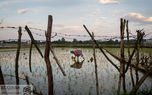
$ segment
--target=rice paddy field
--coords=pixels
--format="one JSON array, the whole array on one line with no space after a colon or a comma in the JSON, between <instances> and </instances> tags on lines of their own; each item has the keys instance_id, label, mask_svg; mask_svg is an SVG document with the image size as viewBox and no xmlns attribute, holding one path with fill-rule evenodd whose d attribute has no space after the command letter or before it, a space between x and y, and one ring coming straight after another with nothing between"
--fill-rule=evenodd
<instances>
[{"instance_id":1,"label":"rice paddy field","mask_svg":"<svg viewBox=\"0 0 152 95\"><path fill-rule=\"evenodd\" d=\"M95 95L96 93L96 83L95 72L94 61L92 60L93 56L93 50L90 48L78 48L76 49L81 49L85 58L80 67L81 68L75 68L70 66L75 63L72 58L73 55L69 52L77 48L54 48L56 55L58 58L62 66L66 73L66 76L63 76L61 71L60 70L53 57L50 53L50 58L53 71L54 91L55 95ZM39 54L36 49L33 49L32 54L32 74L29 70L29 49L25 48L21 50L19 60L19 77L21 78L25 78L24 75L26 75L29 77L29 81L31 82L38 92L42 92L45 95L47 95L48 83L47 78L47 74L46 65L44 60ZM97 49L96 48L96 53L98 70L99 90L100 95L116 95L117 88L118 84L119 73L118 72L106 59L101 52ZM16 49L0 49L0 63L2 70L4 76L5 84L16 84L16 82L15 77L9 75L13 75L15 76L15 65ZM140 88L141 90L144 89L148 89L152 87L152 77L148 77L145 81ZM130 75L129 70L126 74L126 85L127 91L130 91L132 87ZM152 55L152 49L150 48L145 48L147 49L143 49L145 55L149 55L151 53ZM118 55L120 50L117 48L109 48L109 50ZM120 65L118 61L108 54L108 55L112 61L118 65ZM26 80L20 79L20 84L26 84ZM44 52L44 48L41 48L41 51ZM140 77L144 74L140 73ZM82 61L81 57L79 61Z\"/></svg>"}]
</instances>

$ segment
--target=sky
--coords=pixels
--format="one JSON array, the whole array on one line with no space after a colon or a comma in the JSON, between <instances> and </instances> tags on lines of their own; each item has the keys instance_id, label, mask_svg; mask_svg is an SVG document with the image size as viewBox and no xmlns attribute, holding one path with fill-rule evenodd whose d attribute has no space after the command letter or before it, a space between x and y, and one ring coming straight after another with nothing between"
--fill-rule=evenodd
<instances>
[{"instance_id":1,"label":"sky","mask_svg":"<svg viewBox=\"0 0 152 95\"><path fill-rule=\"evenodd\" d=\"M119 36L120 34L120 18L124 18L128 20L129 20L129 31L134 34L136 34L136 30L139 29L144 29L144 30L147 35L148 33L147 38L152 38L152 8L151 3L152 5L152 0L0 0L0 19L1 23L0 26L16 26L16 27L20 26L25 27L26 24L30 27L37 28L45 30L47 29L48 15L52 15L53 17L53 28L52 32L55 33L62 33L70 35L88 35L84 28L83 29L83 25L86 25L91 32L94 32L95 36ZM0 29L0 40L12 39L16 39L18 38L17 29ZM91 39L88 37L67 37L66 35L65 39L68 40L75 38L79 40L84 40ZM45 36L42 36L34 35L35 39L40 40L45 40ZM28 35L27 35L26 31L23 31L22 39L29 39ZM31 31L39 34L44 35L45 33L46 32L42 31L31 30ZM59 35L59 36L52 38L55 40L59 39L63 35Z\"/></svg>"}]
</instances>

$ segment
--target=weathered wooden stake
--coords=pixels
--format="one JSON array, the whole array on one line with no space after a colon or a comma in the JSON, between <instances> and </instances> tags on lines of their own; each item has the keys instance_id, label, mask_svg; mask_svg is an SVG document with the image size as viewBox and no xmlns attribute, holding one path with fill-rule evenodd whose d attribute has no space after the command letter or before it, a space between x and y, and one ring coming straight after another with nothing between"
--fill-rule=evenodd
<instances>
[{"instance_id":1,"label":"weathered wooden stake","mask_svg":"<svg viewBox=\"0 0 152 95\"><path fill-rule=\"evenodd\" d=\"M126 88L125 75L125 62L123 60L125 60L124 54L125 56L124 51L124 33L126 21L124 18L123 24L122 35L122 39L121 37L122 41L121 54L122 59L123 59L120 63L122 63L122 67L123 71L122 76L123 82L122 80L123 84L123 89L125 94L126 92Z\"/></svg>"},{"instance_id":2,"label":"weathered wooden stake","mask_svg":"<svg viewBox=\"0 0 152 95\"><path fill-rule=\"evenodd\" d=\"M140 44L139 40L140 36L140 32L138 30L137 33L137 43L136 56L136 67L135 71L136 79L136 85L138 82L139 78L138 71L139 59L139 52Z\"/></svg>"},{"instance_id":3,"label":"weathered wooden stake","mask_svg":"<svg viewBox=\"0 0 152 95\"><path fill-rule=\"evenodd\" d=\"M18 34L18 40L17 49L15 63L15 69L16 81L16 85L19 85L19 81L18 70L18 64L20 51L21 43L21 37L22 35L21 30L22 32L21 27L19 27Z\"/></svg>"},{"instance_id":4,"label":"weathered wooden stake","mask_svg":"<svg viewBox=\"0 0 152 95\"><path fill-rule=\"evenodd\" d=\"M40 50L36 43L36 41L35 41L33 36L31 32L28 27L29 26L25 26L25 28L29 35L31 39L32 44L34 44L36 48L43 59L43 55Z\"/></svg>"},{"instance_id":5,"label":"weathered wooden stake","mask_svg":"<svg viewBox=\"0 0 152 95\"><path fill-rule=\"evenodd\" d=\"M131 55L130 54L130 47L129 34L128 21L128 19L126 23L126 27L127 39L128 51L128 59ZM130 73L132 84L133 88L134 86L134 80L132 70L132 65L130 65Z\"/></svg>"},{"instance_id":6,"label":"weathered wooden stake","mask_svg":"<svg viewBox=\"0 0 152 95\"><path fill-rule=\"evenodd\" d=\"M96 82L96 95L99 95L99 90L98 81L98 77L97 66L96 57L95 48L95 44L93 40L93 54L94 58L95 70ZM92 35L94 41L94 33L92 31Z\"/></svg>"},{"instance_id":7,"label":"weathered wooden stake","mask_svg":"<svg viewBox=\"0 0 152 95\"><path fill-rule=\"evenodd\" d=\"M30 72L32 72L31 61L32 49L32 44L33 46L32 41L30 45L29 56L29 66Z\"/></svg>"},{"instance_id":8,"label":"weathered wooden stake","mask_svg":"<svg viewBox=\"0 0 152 95\"><path fill-rule=\"evenodd\" d=\"M48 95L54 95L53 90L53 77L51 63L49 58L50 50L51 36L52 28L52 24L53 20L51 15L49 15L48 18L48 26L46 35L46 39L45 52L44 56L46 64L47 69L48 81Z\"/></svg>"}]
</instances>

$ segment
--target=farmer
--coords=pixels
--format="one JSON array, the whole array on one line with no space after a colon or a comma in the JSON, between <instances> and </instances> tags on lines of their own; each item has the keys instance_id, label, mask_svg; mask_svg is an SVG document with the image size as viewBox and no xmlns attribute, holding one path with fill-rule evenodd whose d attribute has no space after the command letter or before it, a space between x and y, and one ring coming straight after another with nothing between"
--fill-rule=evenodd
<instances>
[{"instance_id":1,"label":"farmer","mask_svg":"<svg viewBox=\"0 0 152 95\"><path fill-rule=\"evenodd\" d=\"M79 62L79 56L80 56L84 59L83 55L81 50L75 50L73 51L74 50L70 51L71 53L75 55L75 59L77 56L77 62Z\"/></svg>"}]
</instances>

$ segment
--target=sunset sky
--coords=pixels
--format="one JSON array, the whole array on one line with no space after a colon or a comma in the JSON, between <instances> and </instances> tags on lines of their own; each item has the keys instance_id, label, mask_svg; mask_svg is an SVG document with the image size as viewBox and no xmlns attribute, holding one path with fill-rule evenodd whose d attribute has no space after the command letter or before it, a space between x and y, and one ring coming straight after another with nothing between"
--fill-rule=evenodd
<instances>
[{"instance_id":1,"label":"sunset sky","mask_svg":"<svg viewBox=\"0 0 152 95\"><path fill-rule=\"evenodd\" d=\"M26 25L30 26L28 27L38 28L46 30L47 24L48 15L52 15L53 17L53 32L62 33L73 35L73 34L84 35L88 35L87 33L82 26L84 23L88 28L89 30L95 33L95 35L106 36L104 35L113 36L119 36L120 32L120 19L121 17L125 18L129 20L129 27L130 31L134 34L136 34L135 30L144 28L146 34L151 33L146 37L148 38L152 38L152 4L152 0L0 0L0 20L4 20L0 26L20 26L24 27ZM4 29L0 29L0 40L9 39L17 39L17 30ZM23 33L23 39L29 39L29 38L26 33ZM44 31L34 31L33 29L33 33L34 32L44 35ZM36 39L45 40L45 37L38 37L35 35ZM79 40L87 39L89 38L83 38L75 37ZM60 37L58 37L54 39L58 39Z\"/></svg>"}]
</instances>

